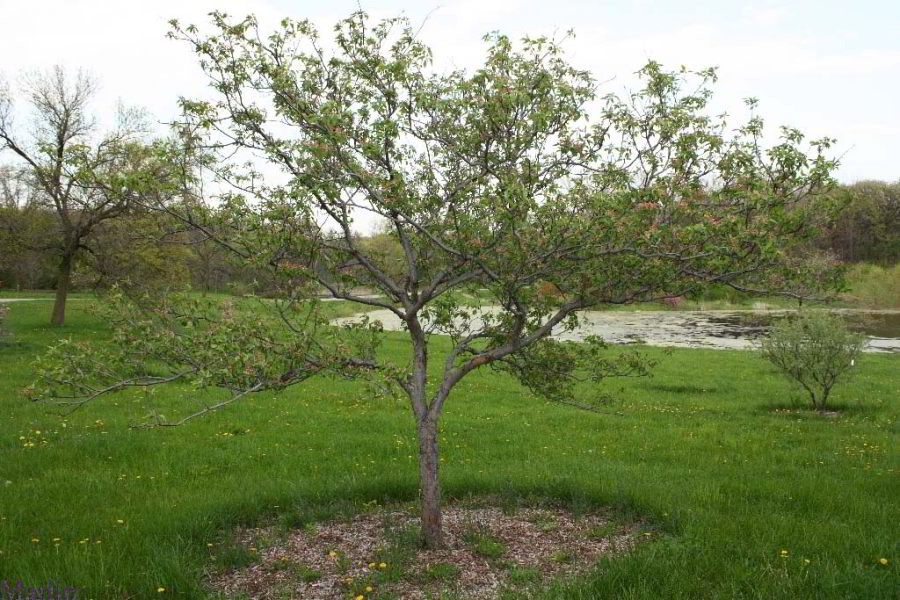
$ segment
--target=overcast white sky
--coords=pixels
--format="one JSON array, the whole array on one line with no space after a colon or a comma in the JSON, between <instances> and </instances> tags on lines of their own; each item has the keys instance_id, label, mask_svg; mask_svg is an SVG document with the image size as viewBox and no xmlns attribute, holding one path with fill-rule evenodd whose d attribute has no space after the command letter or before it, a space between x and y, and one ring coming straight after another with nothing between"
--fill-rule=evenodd
<instances>
[{"instance_id":1,"label":"overcast white sky","mask_svg":"<svg viewBox=\"0 0 900 600\"><path fill-rule=\"evenodd\" d=\"M716 108L742 116L742 97L755 96L761 100L760 113L770 125L791 124L815 136L827 135L838 139L837 154L846 153L837 176L847 182L869 178L896 180L900 177L897 143L900 138L900 0L802 0L781 2L616 0L358 0L361 7L378 17L404 13L418 24L430 13L420 37L433 47L437 64L464 67L477 64L483 48L480 36L495 29L511 36L550 34L574 28L577 37L567 44L572 62L593 72L609 91L620 91L634 84L632 73L651 57L669 66L719 67ZM263 26L276 23L283 17L311 18L326 30L357 7L356 0L311 1L307 0L0 0L0 73L13 80L19 71L61 64L70 68L86 67L101 79L102 89L96 108L109 111L118 99L147 108L159 121L173 118L178 95L204 95L204 82L189 48L165 38L169 18L204 25L209 10L223 10L236 16L255 13Z\"/></svg>"}]
</instances>

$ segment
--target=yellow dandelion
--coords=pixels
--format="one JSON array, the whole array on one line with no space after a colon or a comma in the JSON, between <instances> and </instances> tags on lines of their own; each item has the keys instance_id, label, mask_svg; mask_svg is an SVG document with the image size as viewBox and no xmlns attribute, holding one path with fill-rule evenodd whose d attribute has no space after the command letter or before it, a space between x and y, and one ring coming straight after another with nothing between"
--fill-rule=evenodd
<instances>
[{"instance_id":1,"label":"yellow dandelion","mask_svg":"<svg viewBox=\"0 0 900 600\"><path fill-rule=\"evenodd\" d=\"M338 553L332 550L328 552L328 556L332 558L336 557Z\"/></svg>"},{"instance_id":2,"label":"yellow dandelion","mask_svg":"<svg viewBox=\"0 0 900 600\"><path fill-rule=\"evenodd\" d=\"M371 586L366 586L365 591L367 592L371 592L373 591L373 587Z\"/></svg>"},{"instance_id":3,"label":"yellow dandelion","mask_svg":"<svg viewBox=\"0 0 900 600\"><path fill-rule=\"evenodd\" d=\"M161 593L165 592L165 588L163 587L158 587L157 592L159 593Z\"/></svg>"},{"instance_id":4,"label":"yellow dandelion","mask_svg":"<svg viewBox=\"0 0 900 600\"><path fill-rule=\"evenodd\" d=\"M122 519L118 519L115 521L119 524L124 524L124 520Z\"/></svg>"},{"instance_id":5,"label":"yellow dandelion","mask_svg":"<svg viewBox=\"0 0 900 600\"><path fill-rule=\"evenodd\" d=\"M38 543L40 541L39 538L33 537L32 539L31 537L31 542L34 543Z\"/></svg>"},{"instance_id":6,"label":"yellow dandelion","mask_svg":"<svg viewBox=\"0 0 900 600\"><path fill-rule=\"evenodd\" d=\"M370 568L375 568L377 566L376 563L372 562L368 564L369 569Z\"/></svg>"},{"instance_id":7,"label":"yellow dandelion","mask_svg":"<svg viewBox=\"0 0 900 600\"><path fill-rule=\"evenodd\" d=\"M878 561L878 563L884 566L888 565L889 561L887 558L880 558Z\"/></svg>"},{"instance_id":8,"label":"yellow dandelion","mask_svg":"<svg viewBox=\"0 0 900 600\"><path fill-rule=\"evenodd\" d=\"M364 600L364 596L363 595L359 595L355 597L355 600Z\"/></svg>"},{"instance_id":9,"label":"yellow dandelion","mask_svg":"<svg viewBox=\"0 0 900 600\"><path fill-rule=\"evenodd\" d=\"M384 562L382 562L379 564L379 568L383 569L387 567L387 564Z\"/></svg>"}]
</instances>

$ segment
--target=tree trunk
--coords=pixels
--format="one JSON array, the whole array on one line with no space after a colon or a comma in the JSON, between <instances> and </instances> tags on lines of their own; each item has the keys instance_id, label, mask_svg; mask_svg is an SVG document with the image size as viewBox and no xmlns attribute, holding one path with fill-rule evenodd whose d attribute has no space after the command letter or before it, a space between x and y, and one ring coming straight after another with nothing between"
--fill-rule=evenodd
<instances>
[{"instance_id":1,"label":"tree trunk","mask_svg":"<svg viewBox=\"0 0 900 600\"><path fill-rule=\"evenodd\" d=\"M51 320L51 324L57 326L63 325L65 320L65 311L67 295L71 279L72 267L72 255L66 254L63 258L60 266L56 289L55 300Z\"/></svg>"},{"instance_id":2,"label":"tree trunk","mask_svg":"<svg viewBox=\"0 0 900 600\"><path fill-rule=\"evenodd\" d=\"M443 545L440 498L438 437L437 436L437 418L427 416L418 423L420 478L422 505L422 532L424 544L428 549L438 548Z\"/></svg>"},{"instance_id":3,"label":"tree trunk","mask_svg":"<svg viewBox=\"0 0 900 600\"><path fill-rule=\"evenodd\" d=\"M440 548L443 544L441 523L440 490L438 469L439 459L437 424L440 412L439 407L429 407L426 401L427 389L427 345L424 332L417 318L413 315L407 322L413 345L413 367L408 389L413 410L416 418L419 449L420 483L422 507L422 537L425 548Z\"/></svg>"}]
</instances>

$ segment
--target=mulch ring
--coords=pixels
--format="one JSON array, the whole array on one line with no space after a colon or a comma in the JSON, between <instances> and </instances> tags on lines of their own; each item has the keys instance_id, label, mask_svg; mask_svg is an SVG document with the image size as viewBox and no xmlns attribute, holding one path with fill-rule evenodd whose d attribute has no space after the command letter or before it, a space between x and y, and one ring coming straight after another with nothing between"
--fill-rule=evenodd
<instances>
[{"instance_id":1,"label":"mulch ring","mask_svg":"<svg viewBox=\"0 0 900 600\"><path fill-rule=\"evenodd\" d=\"M346 521L322 523L286 532L270 527L238 530L235 545L218 551L233 553L236 546L246 552L246 565L221 568L208 579L212 589L226 597L262 599L297 598L307 600L356 599L424 599L448 593L461 598L490 599L509 589L524 597L551 578L573 575L590 569L601 557L629 550L638 540L652 536L648 533L640 534L636 526L622 525L601 514L577 516L560 509L526 508L509 515L498 508L451 506L442 509L445 547L439 550L425 550L418 544L420 519L410 510L392 509L361 514Z\"/></svg>"}]
</instances>

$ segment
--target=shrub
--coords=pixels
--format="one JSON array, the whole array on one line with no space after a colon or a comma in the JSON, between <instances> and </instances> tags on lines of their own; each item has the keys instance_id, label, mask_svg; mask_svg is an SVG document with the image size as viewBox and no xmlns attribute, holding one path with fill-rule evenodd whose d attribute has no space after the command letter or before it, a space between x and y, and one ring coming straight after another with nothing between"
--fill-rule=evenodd
<instances>
[{"instance_id":1,"label":"shrub","mask_svg":"<svg viewBox=\"0 0 900 600\"><path fill-rule=\"evenodd\" d=\"M776 366L782 373L798 382L808 393L814 408L820 411L825 410L829 395L835 384L848 378L866 343L865 335L850 331L839 316L817 311L800 312L796 318L786 319L775 325L767 338L762 340L761 349L764 357Z\"/></svg>"}]
</instances>

